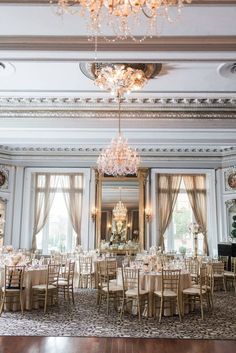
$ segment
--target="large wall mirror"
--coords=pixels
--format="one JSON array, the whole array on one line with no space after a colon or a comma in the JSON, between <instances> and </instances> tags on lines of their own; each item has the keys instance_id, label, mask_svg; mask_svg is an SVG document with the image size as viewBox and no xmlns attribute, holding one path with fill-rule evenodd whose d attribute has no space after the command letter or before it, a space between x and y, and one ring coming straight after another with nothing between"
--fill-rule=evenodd
<instances>
[{"instance_id":1,"label":"large wall mirror","mask_svg":"<svg viewBox=\"0 0 236 353\"><path fill-rule=\"evenodd\" d=\"M119 177L109 177L101 175L96 171L96 206L97 210L96 225L96 247L100 248L102 243L110 244L112 248L122 248L124 244L130 243L136 245L135 248L144 249L145 224L144 219L145 197L146 182L148 171L147 169L139 169L137 176Z\"/></svg>"}]
</instances>

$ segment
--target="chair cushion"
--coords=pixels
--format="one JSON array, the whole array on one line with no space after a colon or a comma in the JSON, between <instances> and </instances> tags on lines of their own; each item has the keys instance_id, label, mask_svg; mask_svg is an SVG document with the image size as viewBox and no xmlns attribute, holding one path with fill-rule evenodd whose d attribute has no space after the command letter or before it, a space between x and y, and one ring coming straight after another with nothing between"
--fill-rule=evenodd
<instances>
[{"instance_id":1,"label":"chair cushion","mask_svg":"<svg viewBox=\"0 0 236 353\"><path fill-rule=\"evenodd\" d=\"M125 292L126 296L132 296L130 297L134 296L138 296L138 289L136 288L132 288L134 289L130 289ZM149 293L148 290L144 290L140 289L139 291L139 295L144 295Z\"/></svg>"},{"instance_id":2,"label":"chair cushion","mask_svg":"<svg viewBox=\"0 0 236 353\"><path fill-rule=\"evenodd\" d=\"M166 297L177 297L177 293L171 290L164 290L163 292L163 296ZM154 294L160 297L162 297L162 292L160 291L154 291Z\"/></svg>"},{"instance_id":3,"label":"chair cushion","mask_svg":"<svg viewBox=\"0 0 236 353\"><path fill-rule=\"evenodd\" d=\"M38 290L46 290L47 286L46 284L38 284L40 285L36 285L32 286L33 289ZM52 285L48 285L48 289L50 290L51 289L56 289L56 286Z\"/></svg>"},{"instance_id":4,"label":"chair cushion","mask_svg":"<svg viewBox=\"0 0 236 353\"><path fill-rule=\"evenodd\" d=\"M1 288L4 293L4 291L9 292L16 292L20 293L20 290L21 289L12 287L8 288L7 286L6 290L4 286Z\"/></svg>"},{"instance_id":5,"label":"chair cushion","mask_svg":"<svg viewBox=\"0 0 236 353\"><path fill-rule=\"evenodd\" d=\"M206 290L210 290L211 288L211 287L206 285L202 285L202 289ZM200 289L200 285L198 284L193 284L192 287Z\"/></svg>"},{"instance_id":6,"label":"chair cushion","mask_svg":"<svg viewBox=\"0 0 236 353\"><path fill-rule=\"evenodd\" d=\"M61 286L67 286L69 284L68 281L62 279L58 281L58 285ZM56 286L56 283L55 284Z\"/></svg>"},{"instance_id":7,"label":"chair cushion","mask_svg":"<svg viewBox=\"0 0 236 353\"><path fill-rule=\"evenodd\" d=\"M114 285L109 285L109 292L112 292L123 291L123 287L122 286ZM104 287L101 289L105 292L106 292L108 291L108 287Z\"/></svg>"},{"instance_id":8,"label":"chair cushion","mask_svg":"<svg viewBox=\"0 0 236 353\"><path fill-rule=\"evenodd\" d=\"M184 294L195 295L200 295L200 288L194 287L190 287L185 289L181 292ZM205 294L206 292L203 288L202 290L202 294Z\"/></svg>"},{"instance_id":9,"label":"chair cushion","mask_svg":"<svg viewBox=\"0 0 236 353\"><path fill-rule=\"evenodd\" d=\"M234 272L229 271L225 271L224 274L224 276L230 277L234 277L234 275L235 277Z\"/></svg>"}]
</instances>

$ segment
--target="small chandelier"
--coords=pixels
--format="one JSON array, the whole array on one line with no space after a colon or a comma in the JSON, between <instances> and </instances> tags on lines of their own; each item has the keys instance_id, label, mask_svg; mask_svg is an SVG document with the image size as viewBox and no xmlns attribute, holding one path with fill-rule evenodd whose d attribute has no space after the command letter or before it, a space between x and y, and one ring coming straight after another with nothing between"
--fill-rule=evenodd
<instances>
[{"instance_id":1,"label":"small chandelier","mask_svg":"<svg viewBox=\"0 0 236 353\"><path fill-rule=\"evenodd\" d=\"M127 213L127 209L121 200L121 188L119 188L120 195L120 199L119 201L116 205L113 210L113 217L115 221L124 221L126 219Z\"/></svg>"},{"instance_id":2,"label":"small chandelier","mask_svg":"<svg viewBox=\"0 0 236 353\"><path fill-rule=\"evenodd\" d=\"M138 168L140 164L140 158L136 150L129 147L127 140L124 137L121 132L120 121L120 96L118 96L119 108L119 130L118 134L111 142L110 146L103 150L99 156L97 161L98 169L99 173L104 174L115 176L121 176L137 174Z\"/></svg>"},{"instance_id":3,"label":"small chandelier","mask_svg":"<svg viewBox=\"0 0 236 353\"><path fill-rule=\"evenodd\" d=\"M126 65L122 64L111 64L100 68L94 81L94 82L98 87L102 89L110 92L114 95L118 96L122 96L126 93L129 93L134 90L140 90L148 81L146 76L143 70L133 68L127 64Z\"/></svg>"},{"instance_id":4,"label":"small chandelier","mask_svg":"<svg viewBox=\"0 0 236 353\"><path fill-rule=\"evenodd\" d=\"M98 0L58 0L59 12L61 14L65 12L74 13L79 12L85 19L88 12L89 26L95 36L101 33L101 27L105 26L110 29L111 27L116 39L125 39L130 37L135 41L134 29L142 26L146 27L146 33L140 41L146 38L155 35L156 21L158 17L165 17L169 22L173 21L169 13L169 9L176 9L178 14L180 13L184 3L191 3L191 0ZM141 24L142 17L147 20L147 27L144 22Z\"/></svg>"}]
</instances>

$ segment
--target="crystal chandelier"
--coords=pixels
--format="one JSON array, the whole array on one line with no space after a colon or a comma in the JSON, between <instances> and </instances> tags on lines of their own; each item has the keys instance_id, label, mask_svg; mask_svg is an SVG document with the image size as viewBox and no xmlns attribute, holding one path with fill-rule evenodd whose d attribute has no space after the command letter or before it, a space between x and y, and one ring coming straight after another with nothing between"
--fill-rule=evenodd
<instances>
[{"instance_id":1,"label":"crystal chandelier","mask_svg":"<svg viewBox=\"0 0 236 353\"><path fill-rule=\"evenodd\" d=\"M134 90L140 90L148 81L145 74L143 70L139 69L135 69L131 67L127 64L126 65L122 64L111 64L101 68L97 74L97 76L94 82L97 86L104 90L111 92L113 95L120 96L124 95L124 93L129 93Z\"/></svg>"},{"instance_id":2,"label":"crystal chandelier","mask_svg":"<svg viewBox=\"0 0 236 353\"><path fill-rule=\"evenodd\" d=\"M145 33L146 33L141 40L145 38L155 35L156 21L158 17L165 17L169 22L173 21L171 17L172 13L171 9L176 9L178 15L180 13L184 3L191 3L191 0L58 0L59 9L58 11L61 15L65 12L74 13L78 12L85 18L88 13L89 25L95 37L102 32L102 27L106 26L110 29L111 28L116 38L123 39L130 37L135 40L134 28L137 28L141 26L147 27ZM147 26L143 23L141 24L142 17L147 20Z\"/></svg>"},{"instance_id":3,"label":"crystal chandelier","mask_svg":"<svg viewBox=\"0 0 236 353\"><path fill-rule=\"evenodd\" d=\"M140 164L140 158L136 150L129 147L128 143L121 132L120 121L120 96L118 96L119 108L119 130L118 134L111 142L110 146L103 150L99 156L97 161L98 169L99 173L104 174L115 176L123 176L128 175L137 174L137 171Z\"/></svg>"},{"instance_id":4,"label":"crystal chandelier","mask_svg":"<svg viewBox=\"0 0 236 353\"><path fill-rule=\"evenodd\" d=\"M116 205L113 210L113 217L115 221L122 221L126 219L127 213L127 209L121 200L121 188L119 188L120 195L120 199L118 203Z\"/></svg>"}]
</instances>

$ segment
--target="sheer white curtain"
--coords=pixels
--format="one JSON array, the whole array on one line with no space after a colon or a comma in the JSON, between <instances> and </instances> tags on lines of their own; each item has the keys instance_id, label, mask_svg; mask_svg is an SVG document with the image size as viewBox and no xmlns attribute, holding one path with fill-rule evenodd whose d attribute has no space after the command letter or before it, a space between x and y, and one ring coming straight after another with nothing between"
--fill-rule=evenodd
<instances>
[{"instance_id":1,"label":"sheer white curtain","mask_svg":"<svg viewBox=\"0 0 236 353\"><path fill-rule=\"evenodd\" d=\"M37 246L37 235L45 225L47 221L52 204L57 190L58 180L58 176L48 173L43 174L41 173L36 173L35 178L35 197L34 220L33 232L32 243L32 251L36 250Z\"/></svg>"},{"instance_id":2,"label":"sheer white curtain","mask_svg":"<svg viewBox=\"0 0 236 353\"><path fill-rule=\"evenodd\" d=\"M200 226L204 235L204 251L207 255L209 253L208 249L207 232L207 203L206 180L206 175L184 175L183 178L186 189L188 196L193 212L196 221Z\"/></svg>"},{"instance_id":3,"label":"sheer white curtain","mask_svg":"<svg viewBox=\"0 0 236 353\"><path fill-rule=\"evenodd\" d=\"M81 224L82 212L83 190L83 174L71 174L67 175L62 175L60 179L63 193L66 205L71 222L74 230L76 234L76 245L81 245Z\"/></svg>"}]
</instances>

